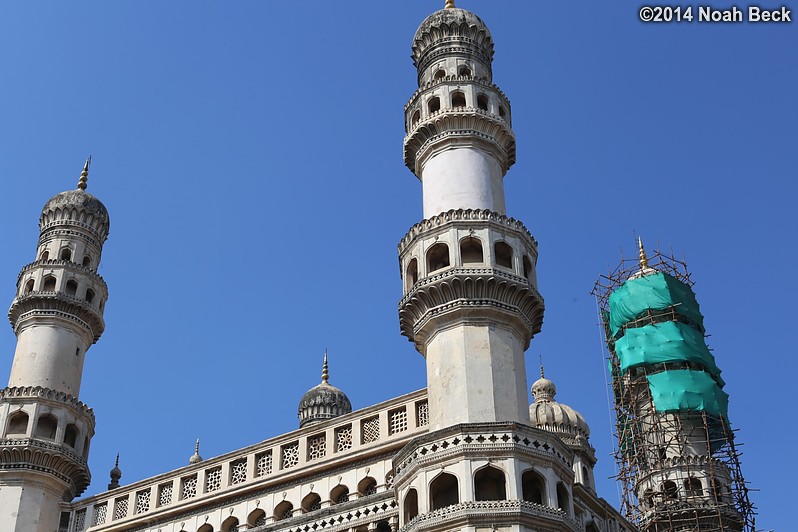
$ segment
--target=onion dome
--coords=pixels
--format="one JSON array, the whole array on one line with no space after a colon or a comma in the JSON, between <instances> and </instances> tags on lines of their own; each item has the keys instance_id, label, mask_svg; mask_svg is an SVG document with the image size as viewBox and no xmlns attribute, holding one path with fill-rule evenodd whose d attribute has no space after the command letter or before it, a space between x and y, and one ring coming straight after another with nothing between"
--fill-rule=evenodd
<instances>
[{"instance_id":1,"label":"onion dome","mask_svg":"<svg viewBox=\"0 0 798 532\"><path fill-rule=\"evenodd\" d=\"M85 163L78 182L77 189L62 192L52 197L43 207L40 222L40 231L55 223L81 226L93 230L104 242L107 237L110 226L110 218L107 209L99 199L85 191L87 186L88 174L91 158Z\"/></svg>"},{"instance_id":2,"label":"onion dome","mask_svg":"<svg viewBox=\"0 0 798 532\"><path fill-rule=\"evenodd\" d=\"M531 390L535 401L529 406L531 424L535 427L557 434L566 443L582 443L586 444L590 434L589 426L582 415L571 407L555 401L556 387L552 381L545 377L541 366L541 378L533 384Z\"/></svg>"},{"instance_id":3,"label":"onion dome","mask_svg":"<svg viewBox=\"0 0 798 532\"><path fill-rule=\"evenodd\" d=\"M198 438L196 441L194 454L189 458L189 465L196 464L202 461L204 459L200 456L199 451L200 441Z\"/></svg>"},{"instance_id":4,"label":"onion dome","mask_svg":"<svg viewBox=\"0 0 798 532\"><path fill-rule=\"evenodd\" d=\"M329 377L327 355L325 350L322 375L322 382L304 394L299 404L298 413L300 427L330 419L350 413L352 409L351 402L344 392L328 383Z\"/></svg>"},{"instance_id":5,"label":"onion dome","mask_svg":"<svg viewBox=\"0 0 798 532\"><path fill-rule=\"evenodd\" d=\"M122 475L122 472L119 468L119 454L117 454L115 464L115 466L111 469L110 474L111 481L108 485L108 490L116 489L120 487L119 481Z\"/></svg>"},{"instance_id":6,"label":"onion dome","mask_svg":"<svg viewBox=\"0 0 798 532\"><path fill-rule=\"evenodd\" d=\"M467 10L454 7L454 1L447 1L445 8L431 14L420 24L413 38L412 51L412 56L414 63L420 70L426 67L426 63L435 59L449 49L458 49L478 58L490 66L494 52L494 44L487 25L476 15Z\"/></svg>"}]
</instances>

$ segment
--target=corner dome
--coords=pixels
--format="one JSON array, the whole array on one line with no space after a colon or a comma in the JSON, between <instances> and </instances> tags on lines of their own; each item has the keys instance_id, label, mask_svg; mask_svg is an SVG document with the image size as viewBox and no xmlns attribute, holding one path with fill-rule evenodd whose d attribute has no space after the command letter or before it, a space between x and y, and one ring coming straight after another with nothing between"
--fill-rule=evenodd
<instances>
[{"instance_id":1,"label":"corner dome","mask_svg":"<svg viewBox=\"0 0 798 532\"><path fill-rule=\"evenodd\" d=\"M299 424L300 428L310 424L320 422L350 413L352 409L351 402L344 392L328 382L329 376L326 352L325 355L322 376L322 382L305 393L300 401L298 409Z\"/></svg>"},{"instance_id":2,"label":"corner dome","mask_svg":"<svg viewBox=\"0 0 798 532\"><path fill-rule=\"evenodd\" d=\"M556 387L552 381L542 376L532 386L532 392L534 396L534 401L529 408L531 425L537 428L560 435L570 440L581 440L586 444L590 434L590 429L584 417L578 412L569 406L555 401Z\"/></svg>"},{"instance_id":3,"label":"corner dome","mask_svg":"<svg viewBox=\"0 0 798 532\"><path fill-rule=\"evenodd\" d=\"M448 40L464 41L478 47L485 55L488 62L492 59L494 51L492 36L486 24L478 16L471 12L460 8L444 8L429 15L420 25L414 35L412 47L412 55L415 65L419 66L425 53L429 50L439 41Z\"/></svg>"}]
</instances>

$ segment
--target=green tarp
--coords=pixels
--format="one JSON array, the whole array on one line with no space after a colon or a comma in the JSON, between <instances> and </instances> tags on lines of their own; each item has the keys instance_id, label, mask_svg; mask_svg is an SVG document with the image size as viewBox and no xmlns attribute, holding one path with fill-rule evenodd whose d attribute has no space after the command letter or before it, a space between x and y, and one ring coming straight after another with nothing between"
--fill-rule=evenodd
<instances>
[{"instance_id":1,"label":"green tarp","mask_svg":"<svg viewBox=\"0 0 798 532\"><path fill-rule=\"evenodd\" d=\"M616 336L621 327L643 314L649 309L660 310L675 306L678 313L684 316L697 325L703 328L703 317L700 313L699 307L691 288L687 285L667 274L659 272L658 273L628 280L609 296L610 326L612 335Z\"/></svg>"},{"instance_id":2,"label":"green tarp","mask_svg":"<svg viewBox=\"0 0 798 532\"><path fill-rule=\"evenodd\" d=\"M656 411L663 412L703 411L714 416L722 415L727 419L728 409L728 395L722 390L708 373L702 371L688 370L671 370L646 376Z\"/></svg>"},{"instance_id":3,"label":"green tarp","mask_svg":"<svg viewBox=\"0 0 798 532\"><path fill-rule=\"evenodd\" d=\"M684 361L702 364L714 377L721 373L716 364L714 358L706 346L703 334L688 325L678 322L661 322L637 328L628 328L622 337L615 342L615 351L619 358L621 372L625 374L629 368L650 364Z\"/></svg>"}]
</instances>

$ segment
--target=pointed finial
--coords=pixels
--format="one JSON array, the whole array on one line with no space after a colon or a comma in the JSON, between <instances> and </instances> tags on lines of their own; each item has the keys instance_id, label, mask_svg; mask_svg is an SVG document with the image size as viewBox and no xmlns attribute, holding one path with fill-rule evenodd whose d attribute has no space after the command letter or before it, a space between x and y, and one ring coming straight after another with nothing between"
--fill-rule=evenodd
<instances>
[{"instance_id":1,"label":"pointed finial","mask_svg":"<svg viewBox=\"0 0 798 532\"><path fill-rule=\"evenodd\" d=\"M543 362L542 361L542 355L539 355L540 371L540 375L541 379L545 378Z\"/></svg>"},{"instance_id":2,"label":"pointed finial","mask_svg":"<svg viewBox=\"0 0 798 532\"><path fill-rule=\"evenodd\" d=\"M118 469L119 463L119 453L117 453L115 461L115 467L117 467Z\"/></svg>"},{"instance_id":3,"label":"pointed finial","mask_svg":"<svg viewBox=\"0 0 798 532\"><path fill-rule=\"evenodd\" d=\"M327 355L327 351L325 348L323 364L322 377L322 382L324 383L328 383L329 378L328 363Z\"/></svg>"},{"instance_id":4,"label":"pointed finial","mask_svg":"<svg viewBox=\"0 0 798 532\"><path fill-rule=\"evenodd\" d=\"M118 488L120 485L119 481L122 475L122 473L119 467L119 453L117 453L115 464L114 468L110 471L110 475L111 481L108 485L109 490Z\"/></svg>"},{"instance_id":5,"label":"pointed finial","mask_svg":"<svg viewBox=\"0 0 798 532\"><path fill-rule=\"evenodd\" d=\"M445 5L445 9L450 9L455 8L455 4L454 0L446 0Z\"/></svg>"},{"instance_id":6,"label":"pointed finial","mask_svg":"<svg viewBox=\"0 0 798 532\"><path fill-rule=\"evenodd\" d=\"M639 255L639 259L640 269L643 270L649 268L648 261L641 237L638 236Z\"/></svg>"},{"instance_id":7,"label":"pointed finial","mask_svg":"<svg viewBox=\"0 0 798 532\"><path fill-rule=\"evenodd\" d=\"M81 190L85 190L87 187L87 183L89 167L91 163L91 156L89 156L86 161L80 175L79 180L77 187Z\"/></svg>"},{"instance_id":8,"label":"pointed finial","mask_svg":"<svg viewBox=\"0 0 798 532\"><path fill-rule=\"evenodd\" d=\"M195 453L191 456L189 460L189 464L195 464L200 462L203 460L199 453L200 440L197 438L195 446Z\"/></svg>"}]
</instances>

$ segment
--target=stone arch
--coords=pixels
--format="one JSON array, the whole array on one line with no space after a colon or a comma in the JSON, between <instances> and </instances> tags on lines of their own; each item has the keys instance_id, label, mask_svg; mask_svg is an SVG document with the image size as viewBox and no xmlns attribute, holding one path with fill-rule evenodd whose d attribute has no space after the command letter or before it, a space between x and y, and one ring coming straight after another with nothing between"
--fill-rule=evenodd
<instances>
[{"instance_id":1,"label":"stone arch","mask_svg":"<svg viewBox=\"0 0 798 532\"><path fill-rule=\"evenodd\" d=\"M71 279L66 282L65 288L65 292L67 295L74 296L76 295L78 287L78 282L73 279Z\"/></svg>"},{"instance_id":2,"label":"stone arch","mask_svg":"<svg viewBox=\"0 0 798 532\"><path fill-rule=\"evenodd\" d=\"M523 500L543 505L545 505L546 482L543 476L533 469L530 469L523 472L522 477L522 494Z\"/></svg>"},{"instance_id":3,"label":"stone arch","mask_svg":"<svg viewBox=\"0 0 798 532\"><path fill-rule=\"evenodd\" d=\"M566 487L563 482L558 482L556 487L557 503L557 507L561 510L567 513L570 513L570 495Z\"/></svg>"},{"instance_id":4,"label":"stone arch","mask_svg":"<svg viewBox=\"0 0 798 532\"><path fill-rule=\"evenodd\" d=\"M410 127L415 127L420 121L421 116L420 111L421 110L417 109L413 112L412 116L411 121Z\"/></svg>"},{"instance_id":5,"label":"stone arch","mask_svg":"<svg viewBox=\"0 0 798 532\"><path fill-rule=\"evenodd\" d=\"M450 96L451 108L459 108L466 107L466 99L465 94L461 91L453 91Z\"/></svg>"},{"instance_id":6,"label":"stone arch","mask_svg":"<svg viewBox=\"0 0 798 532\"><path fill-rule=\"evenodd\" d=\"M691 496L703 496L703 486L701 480L695 477L691 477L686 478L684 482L685 491L686 495Z\"/></svg>"},{"instance_id":7,"label":"stone arch","mask_svg":"<svg viewBox=\"0 0 798 532\"><path fill-rule=\"evenodd\" d=\"M589 471L587 467L583 465L581 469L582 477L582 484L587 487L590 487L590 476Z\"/></svg>"},{"instance_id":8,"label":"stone arch","mask_svg":"<svg viewBox=\"0 0 798 532\"><path fill-rule=\"evenodd\" d=\"M418 280L418 262L416 258L412 258L409 262L407 266L406 272L406 276L407 290L409 291L411 287L415 285Z\"/></svg>"},{"instance_id":9,"label":"stone arch","mask_svg":"<svg viewBox=\"0 0 798 532\"><path fill-rule=\"evenodd\" d=\"M278 521L290 518L293 516L293 506L291 502L287 501L283 501L274 508L273 516L275 521Z\"/></svg>"},{"instance_id":10,"label":"stone arch","mask_svg":"<svg viewBox=\"0 0 798 532\"><path fill-rule=\"evenodd\" d=\"M470 264L483 263L484 261L483 247L480 239L472 236L463 238L460 242L460 253L462 264Z\"/></svg>"},{"instance_id":11,"label":"stone arch","mask_svg":"<svg viewBox=\"0 0 798 532\"><path fill-rule=\"evenodd\" d=\"M89 288L88 290L87 288L85 299L87 303L92 303L93 300L96 295L93 289Z\"/></svg>"},{"instance_id":12,"label":"stone arch","mask_svg":"<svg viewBox=\"0 0 798 532\"><path fill-rule=\"evenodd\" d=\"M38 419L34 435L35 437L53 440L55 439L58 425L58 421L56 417L51 414L44 414Z\"/></svg>"},{"instance_id":13,"label":"stone arch","mask_svg":"<svg viewBox=\"0 0 798 532\"><path fill-rule=\"evenodd\" d=\"M41 255L40 260L45 261L49 260L49 251L45 250Z\"/></svg>"},{"instance_id":14,"label":"stone arch","mask_svg":"<svg viewBox=\"0 0 798 532\"><path fill-rule=\"evenodd\" d=\"M459 485L457 477L450 473L442 472L432 480L429 486L430 512L432 511L459 503Z\"/></svg>"},{"instance_id":15,"label":"stone arch","mask_svg":"<svg viewBox=\"0 0 798 532\"><path fill-rule=\"evenodd\" d=\"M428 114L432 114L440 110L441 107L440 98L435 96L428 100L427 104Z\"/></svg>"},{"instance_id":16,"label":"stone arch","mask_svg":"<svg viewBox=\"0 0 798 532\"><path fill-rule=\"evenodd\" d=\"M389 523L385 520L382 520L377 522L376 527L376 532L391 532L392 529Z\"/></svg>"},{"instance_id":17,"label":"stone arch","mask_svg":"<svg viewBox=\"0 0 798 532\"><path fill-rule=\"evenodd\" d=\"M56 277L52 275L48 275L43 279L42 290L46 292L51 292L55 291L57 281Z\"/></svg>"},{"instance_id":18,"label":"stone arch","mask_svg":"<svg viewBox=\"0 0 798 532\"><path fill-rule=\"evenodd\" d=\"M358 483L357 490L361 496L365 496L375 494L377 491L377 481L373 477L367 476Z\"/></svg>"},{"instance_id":19,"label":"stone arch","mask_svg":"<svg viewBox=\"0 0 798 532\"><path fill-rule=\"evenodd\" d=\"M403 525L405 525L418 515L419 511L418 504L418 493L415 488L410 488L404 498L402 507Z\"/></svg>"},{"instance_id":20,"label":"stone arch","mask_svg":"<svg viewBox=\"0 0 798 532\"><path fill-rule=\"evenodd\" d=\"M444 69L439 69L434 73L434 78L435 80L439 80L443 79L446 75L446 73Z\"/></svg>"},{"instance_id":21,"label":"stone arch","mask_svg":"<svg viewBox=\"0 0 798 532\"><path fill-rule=\"evenodd\" d=\"M72 257L72 252L70 248L68 247L64 247L66 248L61 249L59 256L60 260L69 261L71 261Z\"/></svg>"},{"instance_id":22,"label":"stone arch","mask_svg":"<svg viewBox=\"0 0 798 532\"><path fill-rule=\"evenodd\" d=\"M458 75L461 76L469 77L472 75L472 71L470 67L466 65L461 65L458 70Z\"/></svg>"},{"instance_id":23,"label":"stone arch","mask_svg":"<svg viewBox=\"0 0 798 532\"><path fill-rule=\"evenodd\" d=\"M83 258L82 265L87 268L91 266L91 259L89 255L85 255Z\"/></svg>"},{"instance_id":24,"label":"stone arch","mask_svg":"<svg viewBox=\"0 0 798 532\"><path fill-rule=\"evenodd\" d=\"M481 93L477 95L477 107L485 111L488 111L489 107L489 102L488 98L485 94Z\"/></svg>"},{"instance_id":25,"label":"stone arch","mask_svg":"<svg viewBox=\"0 0 798 532\"><path fill-rule=\"evenodd\" d=\"M661 488L662 493L664 499L669 500L667 499L673 500L678 498L678 488L675 482L667 480L662 483Z\"/></svg>"},{"instance_id":26,"label":"stone arch","mask_svg":"<svg viewBox=\"0 0 798 532\"><path fill-rule=\"evenodd\" d=\"M250 528L265 525L266 523L266 512L262 509L259 508L254 510L248 515L247 520L247 524Z\"/></svg>"},{"instance_id":27,"label":"stone arch","mask_svg":"<svg viewBox=\"0 0 798 532\"><path fill-rule=\"evenodd\" d=\"M31 293L33 291L34 287L35 284L34 279L29 279L26 283L24 289L24 293L27 294Z\"/></svg>"},{"instance_id":28,"label":"stone arch","mask_svg":"<svg viewBox=\"0 0 798 532\"><path fill-rule=\"evenodd\" d=\"M494 257L496 265L506 268L512 269L513 250L512 247L503 241L497 241L494 245Z\"/></svg>"},{"instance_id":29,"label":"stone arch","mask_svg":"<svg viewBox=\"0 0 798 532\"><path fill-rule=\"evenodd\" d=\"M524 255L522 260L523 268L523 274L526 279L531 283L533 281L532 272L533 274L532 264L528 256Z\"/></svg>"},{"instance_id":30,"label":"stone arch","mask_svg":"<svg viewBox=\"0 0 798 532\"><path fill-rule=\"evenodd\" d=\"M333 504L338 504L349 501L349 488L345 485L339 484L331 490L330 495L330 499Z\"/></svg>"},{"instance_id":31,"label":"stone arch","mask_svg":"<svg viewBox=\"0 0 798 532\"><path fill-rule=\"evenodd\" d=\"M223 532L238 532L239 528L239 521L235 516L230 516L222 522L220 530Z\"/></svg>"},{"instance_id":32,"label":"stone arch","mask_svg":"<svg viewBox=\"0 0 798 532\"><path fill-rule=\"evenodd\" d=\"M68 445L74 449L76 446L78 439L79 432L76 424L68 423L65 429L64 436L64 444Z\"/></svg>"},{"instance_id":33,"label":"stone arch","mask_svg":"<svg viewBox=\"0 0 798 532\"><path fill-rule=\"evenodd\" d=\"M502 106L500 106L498 107L499 115L501 118L505 118L506 117L506 113L504 107Z\"/></svg>"},{"instance_id":34,"label":"stone arch","mask_svg":"<svg viewBox=\"0 0 798 532\"><path fill-rule=\"evenodd\" d=\"M506 476L503 471L493 466L489 465L476 471L474 475L474 495L476 501L503 500L507 500L506 485Z\"/></svg>"},{"instance_id":35,"label":"stone arch","mask_svg":"<svg viewBox=\"0 0 798 532\"><path fill-rule=\"evenodd\" d=\"M442 242L438 242L429 248L427 252L427 272L431 273L446 267L450 266L450 258L448 245Z\"/></svg>"},{"instance_id":36,"label":"stone arch","mask_svg":"<svg viewBox=\"0 0 798 532\"><path fill-rule=\"evenodd\" d=\"M29 417L27 413L23 411L17 411L10 415L8 422L6 434L9 436L14 435L26 435L29 421Z\"/></svg>"},{"instance_id":37,"label":"stone arch","mask_svg":"<svg viewBox=\"0 0 798 532\"><path fill-rule=\"evenodd\" d=\"M321 509L321 498L316 492L311 492L302 499L301 506L302 512L306 513L314 511Z\"/></svg>"}]
</instances>

